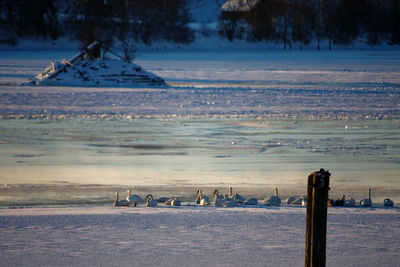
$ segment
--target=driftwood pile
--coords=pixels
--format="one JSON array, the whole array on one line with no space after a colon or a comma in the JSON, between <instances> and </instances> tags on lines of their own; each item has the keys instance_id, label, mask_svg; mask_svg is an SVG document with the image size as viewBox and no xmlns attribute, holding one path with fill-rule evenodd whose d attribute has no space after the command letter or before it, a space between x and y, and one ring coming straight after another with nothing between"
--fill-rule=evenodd
<instances>
[{"instance_id":1,"label":"driftwood pile","mask_svg":"<svg viewBox=\"0 0 400 267\"><path fill-rule=\"evenodd\" d=\"M81 86L103 86L107 87L118 86L118 87L127 86L127 87L148 85L153 86L166 86L165 80L145 70L139 66L125 59L105 46L99 41L95 41L78 54L69 60L63 60L60 62L53 63L40 74L31 82L37 85ZM105 53L111 53L114 59L105 59ZM102 50L103 52L103 59L100 58Z\"/></svg>"}]
</instances>

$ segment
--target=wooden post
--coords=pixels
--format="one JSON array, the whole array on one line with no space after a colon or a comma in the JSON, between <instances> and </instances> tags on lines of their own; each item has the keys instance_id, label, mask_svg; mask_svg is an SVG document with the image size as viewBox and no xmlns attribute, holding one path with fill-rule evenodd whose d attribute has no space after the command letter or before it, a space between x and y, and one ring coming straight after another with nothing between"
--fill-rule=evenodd
<instances>
[{"instance_id":1,"label":"wooden post","mask_svg":"<svg viewBox=\"0 0 400 267\"><path fill-rule=\"evenodd\" d=\"M323 169L320 169L319 171L311 173L308 177L307 200L306 228L305 261L305 267L326 267L326 243L327 221L327 205L330 176L330 172Z\"/></svg>"}]
</instances>

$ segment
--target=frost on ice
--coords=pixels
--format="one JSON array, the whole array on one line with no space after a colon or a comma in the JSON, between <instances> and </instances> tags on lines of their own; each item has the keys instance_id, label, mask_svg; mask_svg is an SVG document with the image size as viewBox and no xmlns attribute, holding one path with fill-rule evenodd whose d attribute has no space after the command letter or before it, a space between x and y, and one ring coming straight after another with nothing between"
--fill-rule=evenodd
<instances>
[{"instance_id":1,"label":"frost on ice","mask_svg":"<svg viewBox=\"0 0 400 267\"><path fill-rule=\"evenodd\" d=\"M141 67L127 60L115 53L107 47L103 46L101 42L96 41L87 47L77 55L69 60L63 60L59 62L53 63L42 73L36 76L36 79L32 81L33 84L42 85L77 86L127 87L145 85L160 86L166 86L165 80L147 71ZM103 50L103 55L100 59L101 50ZM115 58L107 58L108 54Z\"/></svg>"}]
</instances>

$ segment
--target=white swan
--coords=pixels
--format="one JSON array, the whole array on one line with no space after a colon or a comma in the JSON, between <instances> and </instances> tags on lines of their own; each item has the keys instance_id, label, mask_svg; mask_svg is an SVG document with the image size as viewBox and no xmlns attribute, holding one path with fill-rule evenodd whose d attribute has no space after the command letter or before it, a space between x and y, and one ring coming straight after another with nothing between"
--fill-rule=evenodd
<instances>
[{"instance_id":1,"label":"white swan","mask_svg":"<svg viewBox=\"0 0 400 267\"><path fill-rule=\"evenodd\" d=\"M298 198L291 196L293 197L289 197L286 201L287 204L294 205L299 205L306 206L307 204L307 197L304 196L300 197L296 197Z\"/></svg>"},{"instance_id":2,"label":"white swan","mask_svg":"<svg viewBox=\"0 0 400 267\"><path fill-rule=\"evenodd\" d=\"M195 202L196 204L205 205L209 205L210 203L209 198L207 196L203 196L202 192L203 191L199 189L198 191L197 189L197 197Z\"/></svg>"},{"instance_id":3,"label":"white swan","mask_svg":"<svg viewBox=\"0 0 400 267\"><path fill-rule=\"evenodd\" d=\"M166 197L161 197L157 200L159 204L160 203L164 203L168 201L170 199Z\"/></svg>"},{"instance_id":4,"label":"white swan","mask_svg":"<svg viewBox=\"0 0 400 267\"><path fill-rule=\"evenodd\" d=\"M344 196L343 194L341 199L335 200L335 206L344 206L345 198L345 194Z\"/></svg>"},{"instance_id":5,"label":"white swan","mask_svg":"<svg viewBox=\"0 0 400 267\"><path fill-rule=\"evenodd\" d=\"M237 194L235 194L232 198L232 200L239 204L243 203L245 200L241 195Z\"/></svg>"},{"instance_id":6,"label":"white swan","mask_svg":"<svg viewBox=\"0 0 400 267\"><path fill-rule=\"evenodd\" d=\"M242 196L236 193L234 196L232 192L232 187L228 187L228 196L226 196L230 199L228 200L231 200L239 204L243 203L245 200Z\"/></svg>"},{"instance_id":7,"label":"white swan","mask_svg":"<svg viewBox=\"0 0 400 267\"><path fill-rule=\"evenodd\" d=\"M146 206L149 207L156 207L157 205L157 200L153 199L153 196L150 194L148 194L145 199Z\"/></svg>"},{"instance_id":8,"label":"white swan","mask_svg":"<svg viewBox=\"0 0 400 267\"><path fill-rule=\"evenodd\" d=\"M285 204L292 204L296 199L296 197L292 196L288 198L287 198L285 202L287 203Z\"/></svg>"},{"instance_id":9,"label":"white swan","mask_svg":"<svg viewBox=\"0 0 400 267\"><path fill-rule=\"evenodd\" d=\"M368 198L367 198L360 200L360 205L363 207L370 207L372 206L371 193L371 189L369 189Z\"/></svg>"},{"instance_id":10,"label":"white swan","mask_svg":"<svg viewBox=\"0 0 400 267\"><path fill-rule=\"evenodd\" d=\"M119 192L116 192L115 195L114 206L129 206L129 202L128 201L123 199L124 200L119 200Z\"/></svg>"},{"instance_id":11,"label":"white swan","mask_svg":"<svg viewBox=\"0 0 400 267\"><path fill-rule=\"evenodd\" d=\"M268 198L266 198L264 199L265 203L264 205L269 206L280 206L281 202L281 200L278 195L278 189L276 188L274 188L274 196L270 196L269 200Z\"/></svg>"},{"instance_id":12,"label":"white swan","mask_svg":"<svg viewBox=\"0 0 400 267\"><path fill-rule=\"evenodd\" d=\"M244 203L244 204L249 205L258 205L258 200L255 198L249 198L245 200Z\"/></svg>"},{"instance_id":13,"label":"white swan","mask_svg":"<svg viewBox=\"0 0 400 267\"><path fill-rule=\"evenodd\" d=\"M171 206L181 206L181 201L177 198L173 198L170 203Z\"/></svg>"},{"instance_id":14,"label":"white swan","mask_svg":"<svg viewBox=\"0 0 400 267\"><path fill-rule=\"evenodd\" d=\"M343 206L346 207L355 207L355 203L356 203L354 199L352 198L345 198Z\"/></svg>"},{"instance_id":15,"label":"white swan","mask_svg":"<svg viewBox=\"0 0 400 267\"><path fill-rule=\"evenodd\" d=\"M219 195L219 192L216 188L214 191L214 206L227 207L236 207L237 205L238 204L234 201L228 199L224 199L222 195Z\"/></svg>"},{"instance_id":16,"label":"white swan","mask_svg":"<svg viewBox=\"0 0 400 267\"><path fill-rule=\"evenodd\" d=\"M172 198L171 198L166 201L165 200L165 205L170 206L180 206L182 203L178 198L174 197Z\"/></svg>"},{"instance_id":17,"label":"white swan","mask_svg":"<svg viewBox=\"0 0 400 267\"><path fill-rule=\"evenodd\" d=\"M219 194L219 190L216 189L213 191L214 199L217 198L215 199L220 200L224 199L224 196Z\"/></svg>"},{"instance_id":18,"label":"white swan","mask_svg":"<svg viewBox=\"0 0 400 267\"><path fill-rule=\"evenodd\" d=\"M178 198L174 197L176 198L171 198L166 201L165 204L169 206L181 206L181 202Z\"/></svg>"},{"instance_id":19,"label":"white swan","mask_svg":"<svg viewBox=\"0 0 400 267\"><path fill-rule=\"evenodd\" d=\"M227 194L223 194L222 197L223 199L227 199L232 200L232 187L229 186L228 188L228 192Z\"/></svg>"},{"instance_id":20,"label":"white swan","mask_svg":"<svg viewBox=\"0 0 400 267\"><path fill-rule=\"evenodd\" d=\"M332 199L328 199L328 207L329 207L345 206L344 205L346 199L345 198L345 194L344 196L343 194L341 199L334 200Z\"/></svg>"},{"instance_id":21,"label":"white swan","mask_svg":"<svg viewBox=\"0 0 400 267\"><path fill-rule=\"evenodd\" d=\"M389 199L384 199L384 206L387 207L393 207L394 205L393 201Z\"/></svg>"},{"instance_id":22,"label":"white swan","mask_svg":"<svg viewBox=\"0 0 400 267\"><path fill-rule=\"evenodd\" d=\"M131 204L129 205L136 206L138 204L145 204L145 200L138 195L134 194L133 193L132 195L130 190L127 190L127 195L126 200Z\"/></svg>"}]
</instances>

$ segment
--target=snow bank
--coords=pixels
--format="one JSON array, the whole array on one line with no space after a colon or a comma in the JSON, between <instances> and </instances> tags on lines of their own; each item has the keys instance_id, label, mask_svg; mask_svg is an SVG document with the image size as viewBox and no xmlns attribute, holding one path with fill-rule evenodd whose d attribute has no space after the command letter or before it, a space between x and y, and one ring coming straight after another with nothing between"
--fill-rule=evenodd
<instances>
[{"instance_id":1,"label":"snow bank","mask_svg":"<svg viewBox=\"0 0 400 267\"><path fill-rule=\"evenodd\" d=\"M37 76L36 85L78 86L90 86L113 87L142 87L139 85L154 86L165 86L165 83L163 79L147 71L135 64L115 59L101 59L97 60L85 60L79 61L73 64L68 61L64 60L60 62L53 63L42 73ZM62 68L62 71L58 71Z\"/></svg>"},{"instance_id":2,"label":"snow bank","mask_svg":"<svg viewBox=\"0 0 400 267\"><path fill-rule=\"evenodd\" d=\"M100 266L121 265L126 264L130 266L302 266L304 259L305 227L305 207L233 208L199 207L185 206L184 207L132 208L97 207L93 208L36 208L12 210L0 210L0 237L2 241L0 255L2 266L42 266L47 265ZM374 209L330 208L328 214L327 257L327 266L398 266L400 243L400 209Z\"/></svg>"}]
</instances>

